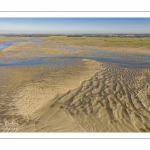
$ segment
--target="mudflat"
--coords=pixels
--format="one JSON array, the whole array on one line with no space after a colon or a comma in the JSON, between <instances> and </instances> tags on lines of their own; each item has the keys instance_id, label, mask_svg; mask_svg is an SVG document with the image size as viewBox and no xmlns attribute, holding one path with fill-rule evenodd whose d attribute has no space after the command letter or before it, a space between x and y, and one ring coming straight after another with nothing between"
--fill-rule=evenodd
<instances>
[{"instance_id":1,"label":"mudflat","mask_svg":"<svg viewBox=\"0 0 150 150\"><path fill-rule=\"evenodd\" d=\"M114 37L76 37L55 36L45 37L34 38L24 37L20 38L16 37L0 37L0 43L4 44L11 42L15 43L0 50L0 131L3 132L149 132L150 130L150 48L149 37L144 37L140 38L134 37L126 37L122 38Z\"/></svg>"}]
</instances>

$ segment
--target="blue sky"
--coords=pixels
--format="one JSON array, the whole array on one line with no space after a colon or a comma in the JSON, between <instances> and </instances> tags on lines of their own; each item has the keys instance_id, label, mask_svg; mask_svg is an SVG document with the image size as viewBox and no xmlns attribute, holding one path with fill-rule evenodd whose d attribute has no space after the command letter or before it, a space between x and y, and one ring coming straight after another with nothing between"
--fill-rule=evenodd
<instances>
[{"instance_id":1,"label":"blue sky","mask_svg":"<svg viewBox=\"0 0 150 150\"><path fill-rule=\"evenodd\" d=\"M150 33L150 18L0 18L0 34L7 34L11 33L15 34L23 34L27 33L31 34L33 33L46 34L105 34L118 33L116 34L123 33Z\"/></svg>"}]
</instances>

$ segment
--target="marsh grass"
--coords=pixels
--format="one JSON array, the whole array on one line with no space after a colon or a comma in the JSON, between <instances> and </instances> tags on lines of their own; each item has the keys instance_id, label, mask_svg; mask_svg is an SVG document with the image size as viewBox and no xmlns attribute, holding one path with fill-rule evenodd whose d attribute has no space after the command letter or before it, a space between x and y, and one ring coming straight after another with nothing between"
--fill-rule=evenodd
<instances>
[{"instance_id":1,"label":"marsh grass","mask_svg":"<svg viewBox=\"0 0 150 150\"><path fill-rule=\"evenodd\" d=\"M4 36L0 36L0 39L6 38Z\"/></svg>"},{"instance_id":2,"label":"marsh grass","mask_svg":"<svg viewBox=\"0 0 150 150\"><path fill-rule=\"evenodd\" d=\"M75 37L59 36L51 36L47 37L42 37L42 39L50 41L55 41L59 42L63 41L64 43L64 41L71 42L91 42L103 44L104 43L106 44L121 45L138 46L139 47L150 47L150 37L88 37L84 36L80 37Z\"/></svg>"},{"instance_id":3,"label":"marsh grass","mask_svg":"<svg viewBox=\"0 0 150 150\"><path fill-rule=\"evenodd\" d=\"M117 44L122 44L134 46L149 47L150 45L150 38L148 37L144 37L140 38L132 37L133 38L129 37L121 37L123 38L115 37L107 37L109 38L105 38L106 42Z\"/></svg>"}]
</instances>

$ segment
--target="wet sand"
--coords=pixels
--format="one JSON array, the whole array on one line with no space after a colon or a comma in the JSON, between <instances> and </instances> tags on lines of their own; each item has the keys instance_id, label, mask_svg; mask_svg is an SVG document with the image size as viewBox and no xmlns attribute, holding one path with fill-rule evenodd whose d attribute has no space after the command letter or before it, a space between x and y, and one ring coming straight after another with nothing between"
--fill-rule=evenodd
<instances>
[{"instance_id":1,"label":"wet sand","mask_svg":"<svg viewBox=\"0 0 150 150\"><path fill-rule=\"evenodd\" d=\"M14 45L1 50L0 55L0 117L0 131L3 132L150 132L150 72L149 63L150 59L145 51L141 54L139 50L134 52L135 48L131 47L125 53L116 46L109 51L109 46L102 47L98 46L96 47L92 42L87 45L80 47L80 42L74 48L74 43L72 42L65 43L65 41L36 41L36 39L30 39L28 43ZM132 62L121 66L119 60L131 61ZM148 63L142 65L142 67L139 66L138 62L143 63ZM109 61L113 58L116 61ZM94 58L102 58L99 60ZM101 60L105 58L105 62ZM131 68L128 64L132 64ZM131 57L127 57L131 54ZM27 60L32 59L32 61Z\"/></svg>"}]
</instances>

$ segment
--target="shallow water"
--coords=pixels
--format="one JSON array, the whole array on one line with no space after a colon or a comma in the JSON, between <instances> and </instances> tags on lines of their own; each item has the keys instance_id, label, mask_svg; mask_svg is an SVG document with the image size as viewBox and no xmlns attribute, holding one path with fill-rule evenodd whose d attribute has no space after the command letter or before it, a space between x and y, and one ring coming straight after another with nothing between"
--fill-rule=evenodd
<instances>
[{"instance_id":1,"label":"shallow water","mask_svg":"<svg viewBox=\"0 0 150 150\"><path fill-rule=\"evenodd\" d=\"M126 60L135 61L146 62L150 62L150 55L136 54L127 54L119 52L111 52L99 49L85 48L81 49L84 50L85 50L89 53L88 56L97 57L101 57L105 58L108 57L115 58L115 60L117 56L117 59L124 60L122 59ZM68 50L72 52L74 52L79 50L82 48L72 47L67 46L63 45L65 46L52 46L55 48L60 48L62 50ZM83 56L85 55L81 56L81 57L85 57Z\"/></svg>"},{"instance_id":2,"label":"shallow water","mask_svg":"<svg viewBox=\"0 0 150 150\"><path fill-rule=\"evenodd\" d=\"M52 59L54 57L41 57L39 58L32 58L24 60L18 60L20 59L16 60L18 59L12 59L4 63L5 62L0 61L0 67L13 66L29 66L44 65L55 65L60 66L58 65L64 66L70 64L72 59L70 58L59 58L55 59L57 58L54 59L56 60Z\"/></svg>"},{"instance_id":3,"label":"shallow water","mask_svg":"<svg viewBox=\"0 0 150 150\"><path fill-rule=\"evenodd\" d=\"M121 67L132 68L150 68L150 62L142 62L130 60L123 60L113 57L115 58L105 57L81 57L71 56L55 57L50 57L50 56L48 57L31 58L30 59L22 60L13 59L8 61L9 62L5 63L1 61L0 63L0 67L9 66L26 66L43 65L63 65L61 66L69 65L73 59L74 60L89 59L97 61L104 63L114 63Z\"/></svg>"},{"instance_id":4,"label":"shallow water","mask_svg":"<svg viewBox=\"0 0 150 150\"><path fill-rule=\"evenodd\" d=\"M91 58L94 60L105 63L114 63L118 65L119 67L132 68L150 68L150 62L143 62L128 60L123 60L115 58Z\"/></svg>"},{"instance_id":5,"label":"shallow water","mask_svg":"<svg viewBox=\"0 0 150 150\"><path fill-rule=\"evenodd\" d=\"M31 36L30 41L41 42L45 42L47 41L37 37L32 37Z\"/></svg>"},{"instance_id":6,"label":"shallow water","mask_svg":"<svg viewBox=\"0 0 150 150\"><path fill-rule=\"evenodd\" d=\"M19 44L24 43L22 42L10 42L8 43L0 44L0 50L2 50L8 47Z\"/></svg>"},{"instance_id":7,"label":"shallow water","mask_svg":"<svg viewBox=\"0 0 150 150\"><path fill-rule=\"evenodd\" d=\"M38 43L35 44L37 48L41 48L41 45Z\"/></svg>"},{"instance_id":8,"label":"shallow water","mask_svg":"<svg viewBox=\"0 0 150 150\"><path fill-rule=\"evenodd\" d=\"M86 56L83 55L79 57L77 56L71 55L73 56L63 56L61 57L55 56L39 57L21 60L22 59L13 59L13 58L6 62L0 61L0 67L9 66L23 66L42 65L62 65L64 66L69 64L73 60L90 59L98 61L104 63L114 63L121 67L132 68L150 68L150 55L131 54L126 54L119 52L110 52L102 50L94 49L90 49L83 48L83 50L85 50L90 53ZM39 48L42 46L38 43L35 42L46 42L46 41L36 37L32 37L29 42L11 42L3 44L0 45L0 50L1 50L10 46L23 43L35 43L36 47ZM64 50L77 51L81 49L76 47L63 46L59 46L55 45L54 47L61 48L59 49Z\"/></svg>"},{"instance_id":9,"label":"shallow water","mask_svg":"<svg viewBox=\"0 0 150 150\"><path fill-rule=\"evenodd\" d=\"M0 50L2 50L8 47L15 45L26 43L39 42L46 42L46 40L42 40L42 39L36 37L32 37L32 39L31 37L29 42L11 42L0 44ZM39 43L35 43L38 48L40 48L40 44Z\"/></svg>"}]
</instances>

